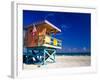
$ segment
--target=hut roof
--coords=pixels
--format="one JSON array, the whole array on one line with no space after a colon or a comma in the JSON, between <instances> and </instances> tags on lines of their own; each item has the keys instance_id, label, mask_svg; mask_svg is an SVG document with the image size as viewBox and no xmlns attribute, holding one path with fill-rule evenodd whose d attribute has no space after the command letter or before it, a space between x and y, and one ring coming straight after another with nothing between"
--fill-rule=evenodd
<instances>
[{"instance_id":1,"label":"hut roof","mask_svg":"<svg viewBox=\"0 0 100 80\"><path fill-rule=\"evenodd\" d=\"M60 29L51 23L47 20L43 20L45 21L38 22L27 26L28 29L30 26L36 26L36 27L41 29L46 28L46 30L52 33L62 32L61 31L61 29Z\"/></svg>"}]
</instances>

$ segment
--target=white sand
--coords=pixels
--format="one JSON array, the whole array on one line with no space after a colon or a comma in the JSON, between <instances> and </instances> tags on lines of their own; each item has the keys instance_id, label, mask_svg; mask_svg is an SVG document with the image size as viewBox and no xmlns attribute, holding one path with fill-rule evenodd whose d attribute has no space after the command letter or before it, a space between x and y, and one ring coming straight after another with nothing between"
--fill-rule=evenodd
<instances>
[{"instance_id":1,"label":"white sand","mask_svg":"<svg viewBox=\"0 0 100 80\"><path fill-rule=\"evenodd\" d=\"M47 69L54 68L60 68L73 67L87 66L90 66L91 64L91 57L89 56L56 56L56 62L54 63L47 63L47 65L42 66L44 65L41 66L32 64L30 65L23 64L23 68L26 69L31 69L44 68L49 68Z\"/></svg>"}]
</instances>

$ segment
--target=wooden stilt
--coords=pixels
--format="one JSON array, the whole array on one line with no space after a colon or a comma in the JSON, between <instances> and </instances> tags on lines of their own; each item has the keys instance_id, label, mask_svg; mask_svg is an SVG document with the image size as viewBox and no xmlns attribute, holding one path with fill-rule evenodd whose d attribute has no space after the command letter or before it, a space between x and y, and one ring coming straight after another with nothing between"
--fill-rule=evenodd
<instances>
[{"instance_id":1,"label":"wooden stilt","mask_svg":"<svg viewBox=\"0 0 100 80\"><path fill-rule=\"evenodd\" d=\"M27 48L26 62L26 64L30 64L30 59L31 60L34 60L32 61L31 62L33 64L41 64L45 65L49 62L50 62L54 63L55 61L55 59L56 49L44 47L39 47L35 48ZM35 60L32 59L34 58Z\"/></svg>"}]
</instances>

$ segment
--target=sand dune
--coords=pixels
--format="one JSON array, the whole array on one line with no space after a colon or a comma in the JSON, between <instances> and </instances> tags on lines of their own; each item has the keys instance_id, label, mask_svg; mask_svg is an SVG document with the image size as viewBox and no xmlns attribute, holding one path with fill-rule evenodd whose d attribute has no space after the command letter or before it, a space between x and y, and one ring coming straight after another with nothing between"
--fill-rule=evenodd
<instances>
[{"instance_id":1,"label":"sand dune","mask_svg":"<svg viewBox=\"0 0 100 80\"><path fill-rule=\"evenodd\" d=\"M47 63L47 65L42 66L44 65L41 66L32 64L30 65L23 64L23 68L26 69L31 69L44 68L50 69L51 68L60 68L73 67L87 66L90 66L91 64L91 57L89 56L56 56L56 62L54 63Z\"/></svg>"}]
</instances>

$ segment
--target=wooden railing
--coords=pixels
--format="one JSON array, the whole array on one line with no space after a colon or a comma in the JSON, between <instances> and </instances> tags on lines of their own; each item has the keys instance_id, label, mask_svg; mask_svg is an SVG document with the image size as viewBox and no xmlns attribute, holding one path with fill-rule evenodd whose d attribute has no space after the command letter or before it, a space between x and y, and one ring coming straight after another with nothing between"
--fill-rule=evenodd
<instances>
[{"instance_id":1,"label":"wooden railing","mask_svg":"<svg viewBox=\"0 0 100 80\"><path fill-rule=\"evenodd\" d=\"M44 35L40 36L39 35L38 44L39 46L43 46L41 45L46 44L58 47L62 47L62 41L53 37L47 35L43 36Z\"/></svg>"}]
</instances>

